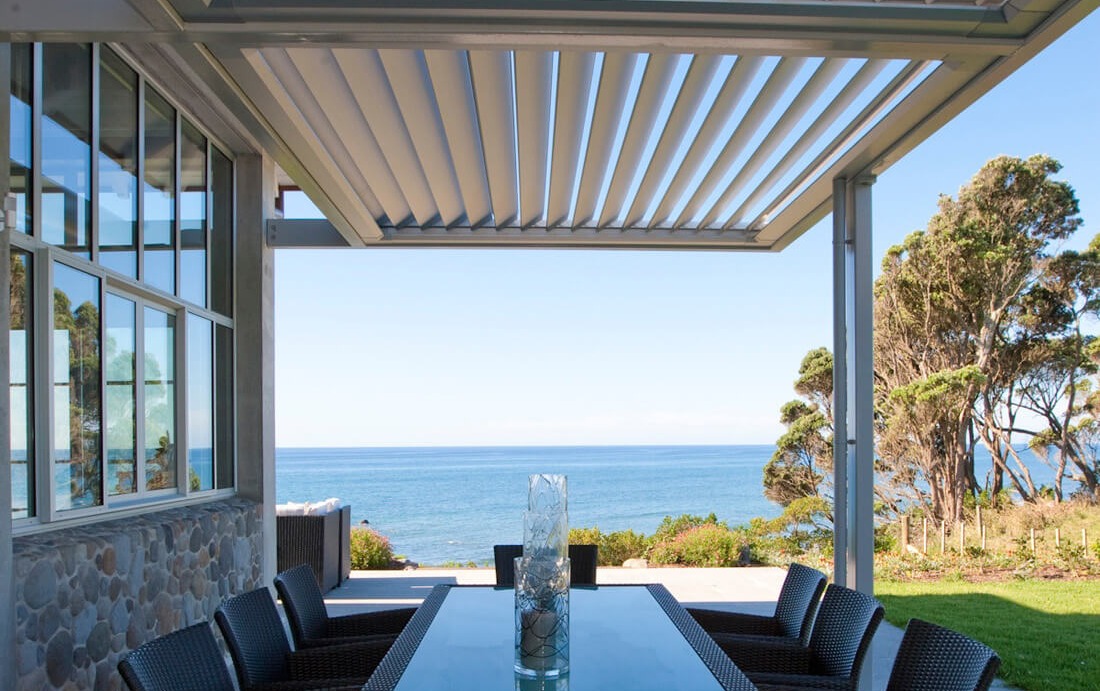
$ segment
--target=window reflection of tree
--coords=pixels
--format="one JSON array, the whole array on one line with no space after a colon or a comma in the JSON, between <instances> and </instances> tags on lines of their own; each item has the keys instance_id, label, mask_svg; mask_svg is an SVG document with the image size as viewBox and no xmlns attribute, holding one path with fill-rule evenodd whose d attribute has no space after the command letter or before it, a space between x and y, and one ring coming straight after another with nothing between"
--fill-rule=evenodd
<instances>
[{"instance_id":1,"label":"window reflection of tree","mask_svg":"<svg viewBox=\"0 0 1100 691\"><path fill-rule=\"evenodd\" d=\"M171 383L162 371L162 363L158 360L156 354L147 354L145 360L146 432L146 445L155 440L156 446L146 449L146 489L151 490L164 489L175 487L175 445L173 441L173 395ZM164 362L164 366L171 367L170 362Z\"/></svg>"},{"instance_id":2,"label":"window reflection of tree","mask_svg":"<svg viewBox=\"0 0 1100 691\"><path fill-rule=\"evenodd\" d=\"M63 290L54 290L55 329L67 331L69 338L69 373L70 493L73 509L102 504L100 477L101 466L99 450L100 432L100 372L99 309L90 301L84 301L73 311L69 297Z\"/></svg>"}]
</instances>

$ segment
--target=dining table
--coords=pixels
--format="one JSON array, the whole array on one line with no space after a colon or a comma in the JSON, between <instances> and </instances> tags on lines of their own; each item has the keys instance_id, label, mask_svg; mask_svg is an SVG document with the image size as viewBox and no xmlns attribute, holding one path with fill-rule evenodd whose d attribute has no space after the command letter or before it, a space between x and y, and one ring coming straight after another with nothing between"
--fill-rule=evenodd
<instances>
[{"instance_id":1,"label":"dining table","mask_svg":"<svg viewBox=\"0 0 1100 691\"><path fill-rule=\"evenodd\" d=\"M515 672L515 600L513 587L435 585L365 685L362 691L580 691L752 691L756 688L662 584L575 586L569 590L569 670L558 678L531 678Z\"/></svg>"}]
</instances>

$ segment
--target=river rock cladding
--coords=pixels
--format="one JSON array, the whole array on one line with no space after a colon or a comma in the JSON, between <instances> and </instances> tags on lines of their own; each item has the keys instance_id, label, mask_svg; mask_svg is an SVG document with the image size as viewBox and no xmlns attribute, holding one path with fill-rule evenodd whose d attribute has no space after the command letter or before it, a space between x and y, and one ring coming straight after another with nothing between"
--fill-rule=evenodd
<instances>
[{"instance_id":1,"label":"river rock cladding","mask_svg":"<svg viewBox=\"0 0 1100 691\"><path fill-rule=\"evenodd\" d=\"M123 654L147 641L193 623L210 620L224 597L254 589L261 581L262 532L259 505L240 499L181 508L14 539L17 689L118 689L123 687L116 665Z\"/></svg>"}]
</instances>

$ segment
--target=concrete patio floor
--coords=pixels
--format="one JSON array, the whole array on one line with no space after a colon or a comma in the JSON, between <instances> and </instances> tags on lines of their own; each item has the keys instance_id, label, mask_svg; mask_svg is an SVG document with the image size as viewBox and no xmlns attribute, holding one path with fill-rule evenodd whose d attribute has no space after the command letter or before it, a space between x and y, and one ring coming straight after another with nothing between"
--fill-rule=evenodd
<instances>
[{"instance_id":1,"label":"concrete patio floor","mask_svg":"<svg viewBox=\"0 0 1100 691\"><path fill-rule=\"evenodd\" d=\"M771 567L729 568L628 568L599 567L597 574L597 584L638 584L661 583L682 603L688 606L704 607L770 615L786 574L784 569ZM491 585L496 581L493 568L466 568L448 569L424 568L405 571L353 571L351 579L324 596L331 615L418 605L436 584ZM902 637L902 630L884 621L876 634L871 647L872 691L884 691L896 652ZM997 679L992 689L1011 689Z\"/></svg>"}]
</instances>

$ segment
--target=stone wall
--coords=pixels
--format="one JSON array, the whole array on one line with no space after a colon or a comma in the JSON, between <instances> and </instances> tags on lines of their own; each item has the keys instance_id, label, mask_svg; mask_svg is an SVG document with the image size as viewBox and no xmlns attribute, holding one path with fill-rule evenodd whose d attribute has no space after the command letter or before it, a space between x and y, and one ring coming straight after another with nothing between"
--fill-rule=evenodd
<instances>
[{"instance_id":1,"label":"stone wall","mask_svg":"<svg viewBox=\"0 0 1100 691\"><path fill-rule=\"evenodd\" d=\"M125 652L163 634L200 621L210 620L223 598L256 588L262 581L262 530L260 504L234 499L14 538L17 689L123 689L116 663Z\"/></svg>"}]
</instances>

